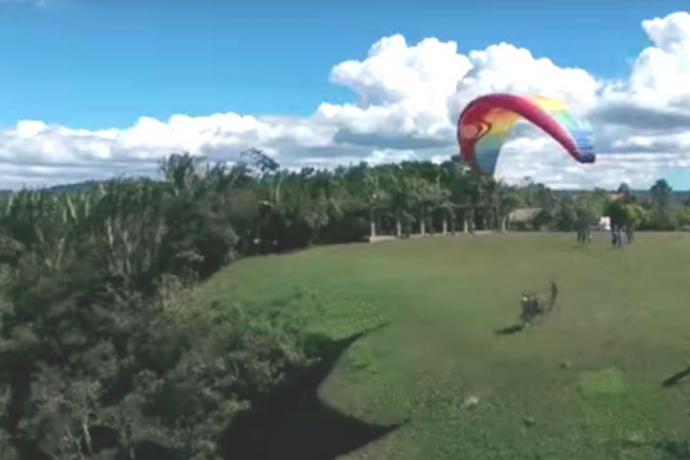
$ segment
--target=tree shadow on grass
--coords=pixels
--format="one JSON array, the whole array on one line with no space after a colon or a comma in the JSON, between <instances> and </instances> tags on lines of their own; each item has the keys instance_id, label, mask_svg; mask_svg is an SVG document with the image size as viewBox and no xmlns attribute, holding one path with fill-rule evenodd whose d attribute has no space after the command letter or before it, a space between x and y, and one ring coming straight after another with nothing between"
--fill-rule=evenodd
<instances>
[{"instance_id":1,"label":"tree shadow on grass","mask_svg":"<svg viewBox=\"0 0 690 460\"><path fill-rule=\"evenodd\" d=\"M670 387L674 386L687 377L690 376L690 367L674 374L662 382L662 387Z\"/></svg>"},{"instance_id":2,"label":"tree shadow on grass","mask_svg":"<svg viewBox=\"0 0 690 460\"><path fill-rule=\"evenodd\" d=\"M645 449L663 453L664 457L669 460L690 460L690 441L684 440L652 440L644 442L638 442L632 443L627 440L617 440L609 442L609 445L622 453L628 450Z\"/></svg>"},{"instance_id":3,"label":"tree shadow on grass","mask_svg":"<svg viewBox=\"0 0 690 460\"><path fill-rule=\"evenodd\" d=\"M320 385L330 373L344 352L357 340L386 325L381 326L338 340L329 340L323 337L314 338L319 344L320 363L279 391L263 400L254 402L252 410L240 414L226 430L220 442L225 458L236 460L266 460L279 459L328 460L357 449L397 429L402 425L372 425L341 413L319 399L317 392Z\"/></svg>"},{"instance_id":4,"label":"tree shadow on grass","mask_svg":"<svg viewBox=\"0 0 690 460\"><path fill-rule=\"evenodd\" d=\"M690 442L686 441L659 441L653 444L655 448L662 451L672 459L685 460L690 460Z\"/></svg>"},{"instance_id":5,"label":"tree shadow on grass","mask_svg":"<svg viewBox=\"0 0 690 460\"><path fill-rule=\"evenodd\" d=\"M495 332L496 335L511 335L515 334L524 330L524 325L520 324L517 324L497 330Z\"/></svg>"}]
</instances>

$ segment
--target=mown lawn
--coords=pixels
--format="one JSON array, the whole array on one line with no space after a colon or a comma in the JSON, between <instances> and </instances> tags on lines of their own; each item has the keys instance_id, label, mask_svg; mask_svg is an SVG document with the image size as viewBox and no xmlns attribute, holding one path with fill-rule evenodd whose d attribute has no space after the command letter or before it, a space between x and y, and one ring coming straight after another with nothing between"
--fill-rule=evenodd
<instances>
[{"instance_id":1,"label":"mown lawn","mask_svg":"<svg viewBox=\"0 0 690 460\"><path fill-rule=\"evenodd\" d=\"M443 237L317 248L288 255L246 259L217 274L197 291L202 299L238 302L248 311L269 307L305 317L310 330L340 337L388 320L389 325L354 344L321 388L321 398L342 411L370 422L386 424L409 418L409 423L390 435L345 457L349 459L634 459L683 458L682 439L690 439L690 379L668 389L660 385L666 377L690 365L690 234L638 234L636 245L614 250L605 234L597 235L591 248L576 247L574 235L508 234L500 235ZM519 334L498 336L494 331L516 323L520 293L526 289L546 290L551 279L558 282L560 309L542 323Z\"/></svg>"}]
</instances>

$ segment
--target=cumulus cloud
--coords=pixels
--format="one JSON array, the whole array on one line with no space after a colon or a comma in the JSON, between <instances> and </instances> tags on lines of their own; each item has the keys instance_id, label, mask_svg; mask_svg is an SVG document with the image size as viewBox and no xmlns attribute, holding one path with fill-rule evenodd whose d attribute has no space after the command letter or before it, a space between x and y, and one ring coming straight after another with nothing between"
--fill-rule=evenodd
<instances>
[{"instance_id":1,"label":"cumulus cloud","mask_svg":"<svg viewBox=\"0 0 690 460\"><path fill-rule=\"evenodd\" d=\"M690 130L690 113L681 110L665 108L658 110L654 110L649 108L622 102L612 102L607 104L601 104L595 108L590 112L589 117L593 122L599 122L614 126L623 126L645 131L658 131L665 133L675 130Z\"/></svg>"},{"instance_id":2,"label":"cumulus cloud","mask_svg":"<svg viewBox=\"0 0 690 460\"><path fill-rule=\"evenodd\" d=\"M538 139L517 139L506 144L497 166L496 175L508 184L521 184L526 177L533 181L555 185L559 188L571 189L599 187L609 189L615 189L623 182L640 187L648 187L661 177L665 176L670 171L690 170L690 151L667 150L665 146L659 146L662 150L652 148L641 139L636 139L621 149L598 156L596 164L580 164L571 160L552 139L542 137Z\"/></svg>"},{"instance_id":3,"label":"cumulus cloud","mask_svg":"<svg viewBox=\"0 0 690 460\"><path fill-rule=\"evenodd\" d=\"M453 136L452 124L448 120L448 98L456 91L458 80L470 70L471 65L467 57L459 53L455 42L442 42L434 38L425 39L413 46L409 46L403 36L395 35L382 39L372 46L366 59L362 61L347 61L335 66L331 73L331 82L349 87L358 97L357 104L336 105L325 103L318 108L316 118L320 121L337 127L336 140L361 144L371 144L375 147L411 147L420 148L437 146Z\"/></svg>"},{"instance_id":4,"label":"cumulus cloud","mask_svg":"<svg viewBox=\"0 0 690 460\"><path fill-rule=\"evenodd\" d=\"M521 94L540 94L562 100L570 106L573 111L581 113L595 106L601 83L582 69L560 67L547 58L535 58L529 50L504 43L493 45L482 51L472 51L469 55L472 68L464 77L454 101L461 102L455 106L462 106L478 95L494 92L503 92Z\"/></svg>"},{"instance_id":5,"label":"cumulus cloud","mask_svg":"<svg viewBox=\"0 0 690 460\"><path fill-rule=\"evenodd\" d=\"M555 187L616 187L622 180L644 188L665 172L690 166L690 45L690 14L682 12L641 22L651 44L639 53L627 78L615 82L595 77L583 69L562 67L547 57L535 56L528 50L504 42L462 54L456 42L428 38L412 45L400 34L378 40L363 59L346 61L333 66L329 81L352 90L354 102L342 104L321 103L309 117L252 116L247 114L223 113L194 117L178 114L164 121L143 116L131 126L117 129L87 130L24 120L0 130L0 181L6 186L39 185L129 174L154 174L158 159L171 152L184 150L216 160L232 159L238 152L251 147L261 148L287 167L317 166L324 167L366 161L374 164L415 159L441 160L457 153L454 128L461 108L476 96L491 92L544 95L564 100L575 112L593 121L599 158L595 165L581 165L572 161L557 144L535 129L523 124L516 129L499 160L497 174L509 182L519 181L527 176Z\"/></svg>"},{"instance_id":6,"label":"cumulus cloud","mask_svg":"<svg viewBox=\"0 0 690 460\"><path fill-rule=\"evenodd\" d=\"M642 50L634 62L630 77L625 81L614 82L608 85L603 95L605 103L617 103L654 114L681 112L686 114L690 113L690 51L690 14L686 12L677 12L665 17L642 21L642 26L652 45Z\"/></svg>"}]
</instances>

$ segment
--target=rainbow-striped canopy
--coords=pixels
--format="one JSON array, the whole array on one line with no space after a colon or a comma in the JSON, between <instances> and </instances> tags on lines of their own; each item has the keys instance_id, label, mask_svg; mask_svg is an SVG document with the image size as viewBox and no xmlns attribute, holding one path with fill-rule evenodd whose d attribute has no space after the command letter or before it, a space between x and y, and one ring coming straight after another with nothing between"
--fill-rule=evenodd
<instances>
[{"instance_id":1,"label":"rainbow-striped canopy","mask_svg":"<svg viewBox=\"0 0 690 460\"><path fill-rule=\"evenodd\" d=\"M595 159L591 130L587 124L572 115L565 104L557 100L541 96L524 97L516 95L499 93L482 96L472 101L461 114L458 124L458 140L464 160L477 171L483 174L493 174L501 148L513 126L520 118L524 118L540 128L560 143L575 160L582 163L593 163Z\"/></svg>"}]
</instances>

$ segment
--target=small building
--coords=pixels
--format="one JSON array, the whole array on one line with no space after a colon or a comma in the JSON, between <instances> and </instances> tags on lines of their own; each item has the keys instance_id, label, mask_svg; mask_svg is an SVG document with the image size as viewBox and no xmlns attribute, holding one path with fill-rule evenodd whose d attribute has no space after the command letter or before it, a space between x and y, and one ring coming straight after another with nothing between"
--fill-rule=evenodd
<instances>
[{"instance_id":1,"label":"small building","mask_svg":"<svg viewBox=\"0 0 690 460\"><path fill-rule=\"evenodd\" d=\"M512 230L535 230L535 218L541 213L542 209L540 208L520 208L512 211L508 216L508 228Z\"/></svg>"},{"instance_id":2,"label":"small building","mask_svg":"<svg viewBox=\"0 0 690 460\"><path fill-rule=\"evenodd\" d=\"M611 221L610 217L606 216L600 218L596 228L601 231L610 231L611 229Z\"/></svg>"}]
</instances>

